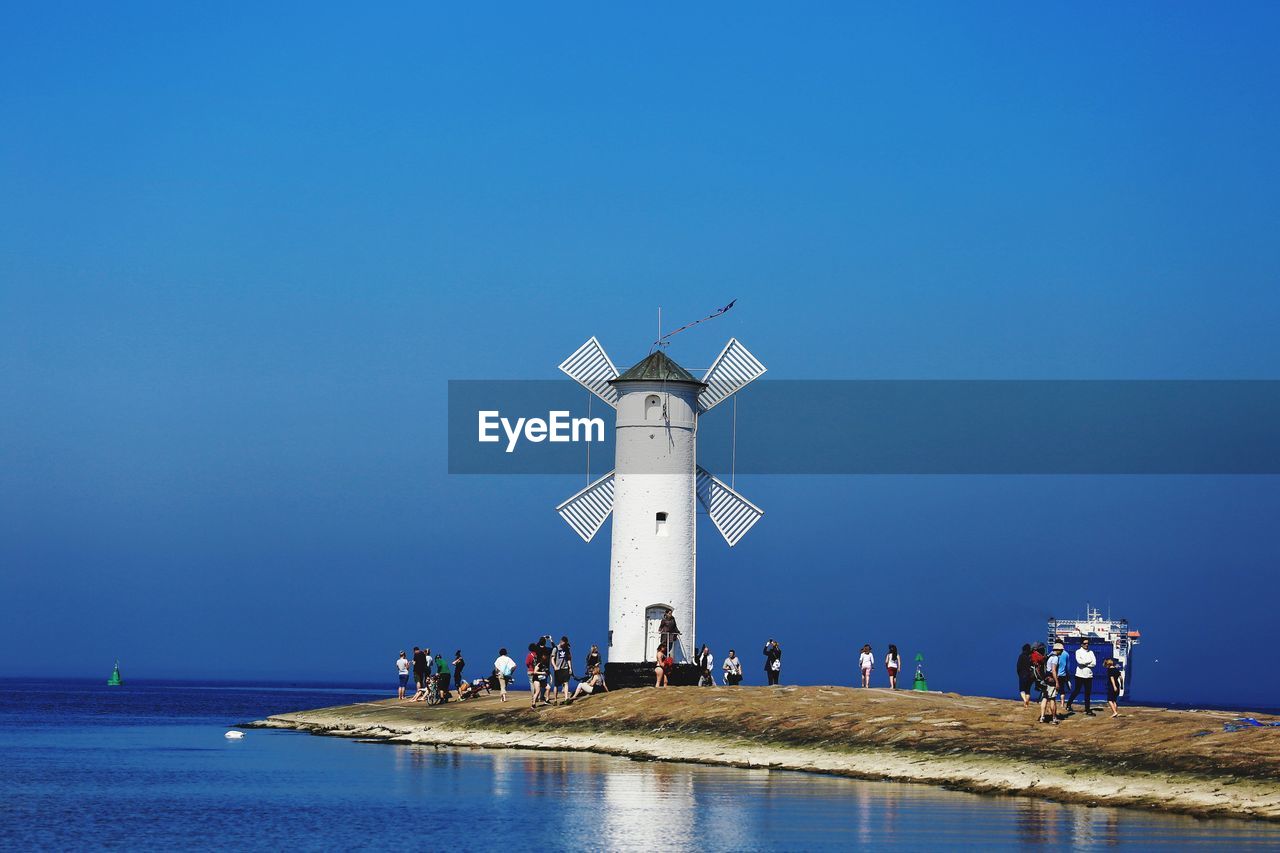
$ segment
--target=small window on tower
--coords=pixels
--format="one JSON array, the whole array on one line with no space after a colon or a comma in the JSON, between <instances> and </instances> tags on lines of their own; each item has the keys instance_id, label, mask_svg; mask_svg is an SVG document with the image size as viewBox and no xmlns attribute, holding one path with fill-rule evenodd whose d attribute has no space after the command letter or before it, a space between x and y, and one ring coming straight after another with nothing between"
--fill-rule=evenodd
<instances>
[{"instance_id":1,"label":"small window on tower","mask_svg":"<svg viewBox=\"0 0 1280 853\"><path fill-rule=\"evenodd\" d=\"M648 395L645 400L645 419L648 421L656 421L661 419L662 413L662 406L660 397L657 395Z\"/></svg>"},{"instance_id":2,"label":"small window on tower","mask_svg":"<svg viewBox=\"0 0 1280 853\"><path fill-rule=\"evenodd\" d=\"M667 527L668 513L664 512L658 512L656 515L656 532L658 536L667 536Z\"/></svg>"}]
</instances>

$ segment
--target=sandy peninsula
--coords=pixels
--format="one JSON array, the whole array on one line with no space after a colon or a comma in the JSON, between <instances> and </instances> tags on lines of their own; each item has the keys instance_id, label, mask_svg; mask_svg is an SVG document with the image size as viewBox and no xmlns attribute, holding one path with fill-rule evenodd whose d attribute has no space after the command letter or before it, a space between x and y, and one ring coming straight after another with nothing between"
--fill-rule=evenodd
<instances>
[{"instance_id":1,"label":"sandy peninsula","mask_svg":"<svg viewBox=\"0 0 1280 853\"><path fill-rule=\"evenodd\" d=\"M568 706L531 710L527 693L514 692L508 704L491 697L433 707L393 699L277 715L248 725L397 743L460 747L588 751L632 758L813 772L867 779L920 782L976 792L1016 794L1074 802L1166 810L1205 816L1230 816L1280 820L1280 728L1253 728L1225 733L1222 725L1238 715L1222 712L1124 708L1122 718L1076 716L1057 726L1039 724L1020 702L952 694L835 687L624 689Z\"/></svg>"}]
</instances>

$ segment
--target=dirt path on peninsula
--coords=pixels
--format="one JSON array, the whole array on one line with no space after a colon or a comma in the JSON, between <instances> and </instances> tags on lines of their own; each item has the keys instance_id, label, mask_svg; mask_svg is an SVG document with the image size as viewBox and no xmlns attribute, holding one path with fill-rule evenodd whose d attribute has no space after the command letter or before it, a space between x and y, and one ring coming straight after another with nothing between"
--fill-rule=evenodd
<instances>
[{"instance_id":1,"label":"dirt path on peninsula","mask_svg":"<svg viewBox=\"0 0 1280 853\"><path fill-rule=\"evenodd\" d=\"M1019 702L949 694L826 687L622 690L567 706L531 711L526 694L515 693L506 705L491 697L433 708L394 700L277 715L253 725L383 741L468 747L576 750L637 758L817 772L861 778L930 783L972 791L1035 795L1067 801L1161 809L1192 814L1280 819L1280 727L1224 732L1221 724L1237 716L1221 712L1126 708L1121 718L1076 716L1057 726L1039 724Z\"/></svg>"}]
</instances>

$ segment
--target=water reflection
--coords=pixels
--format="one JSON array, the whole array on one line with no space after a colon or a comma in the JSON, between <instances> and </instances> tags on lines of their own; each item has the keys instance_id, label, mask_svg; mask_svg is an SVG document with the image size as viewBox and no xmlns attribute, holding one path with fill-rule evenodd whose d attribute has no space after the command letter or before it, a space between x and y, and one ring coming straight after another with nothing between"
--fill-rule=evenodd
<instances>
[{"instance_id":1,"label":"water reflection","mask_svg":"<svg viewBox=\"0 0 1280 853\"><path fill-rule=\"evenodd\" d=\"M550 815L563 832L556 845L577 849L629 850L696 847L739 850L768 848L800 849L898 846L919 849L946 843L995 849L1068 845L1076 849L1173 845L1280 845L1280 827L1241 821L1209 821L1130 810L1076 806L1032 798L970 795L921 785L860 781L786 772L755 771L653 762L572 753L401 748L397 766L420 778L411 788L435 799L443 793L463 798L480 796L516 827L542 822Z\"/></svg>"}]
</instances>

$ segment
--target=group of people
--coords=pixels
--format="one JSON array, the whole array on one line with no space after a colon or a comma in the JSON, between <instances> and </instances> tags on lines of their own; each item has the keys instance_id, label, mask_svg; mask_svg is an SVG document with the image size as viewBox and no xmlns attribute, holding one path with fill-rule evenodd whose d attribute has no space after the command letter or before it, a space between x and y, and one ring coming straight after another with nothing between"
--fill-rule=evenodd
<instances>
[{"instance_id":1,"label":"group of people","mask_svg":"<svg viewBox=\"0 0 1280 853\"><path fill-rule=\"evenodd\" d=\"M901 658L897 646L889 643L883 662L887 672L890 689L898 689L898 675L902 668ZM871 685L871 677L876 661L870 644L864 644L860 651L859 658L860 686L868 689Z\"/></svg>"},{"instance_id":2,"label":"group of people","mask_svg":"<svg viewBox=\"0 0 1280 853\"><path fill-rule=\"evenodd\" d=\"M698 669L698 686L716 686L714 665L716 659L708 644L703 644L696 655L694 662ZM665 646L660 644L654 660L655 688L668 686L670 673L675 662ZM721 665L724 676L724 683L731 686L740 684L742 679L742 664L734 649L730 649L726 658Z\"/></svg>"},{"instance_id":3,"label":"group of people","mask_svg":"<svg viewBox=\"0 0 1280 853\"><path fill-rule=\"evenodd\" d=\"M571 645L567 636L562 636L558 643L552 643L552 635L543 635L537 642L529 644L525 662L532 695L531 707L536 708L539 704L550 705L562 702L568 705L599 690L608 691L604 678L601 656L597 644L592 644L585 660L585 674L580 676L574 675L574 663ZM576 689L570 694L571 681L577 681ZM502 692L505 698L505 684Z\"/></svg>"},{"instance_id":4,"label":"group of people","mask_svg":"<svg viewBox=\"0 0 1280 853\"><path fill-rule=\"evenodd\" d=\"M1026 707L1031 707L1031 692L1033 685L1039 693L1039 722L1056 724L1073 713L1072 704L1083 691L1085 716L1097 716L1092 708L1092 696L1095 673L1105 678L1106 700L1113 718L1119 716L1118 705L1123 676L1122 669L1114 658L1106 658L1099 669L1096 653L1090 649L1090 640L1085 636L1074 654L1074 677L1070 672L1070 659L1061 640L1054 642L1051 650L1047 650L1046 643L1024 644L1016 665L1020 695Z\"/></svg>"},{"instance_id":5,"label":"group of people","mask_svg":"<svg viewBox=\"0 0 1280 853\"><path fill-rule=\"evenodd\" d=\"M504 647L499 650L490 675L469 684L464 678L465 658L457 649L451 662L439 654L432 656L431 648L414 646L411 657L402 649L396 662L399 681L398 698L407 701L448 701L455 696L464 700L480 690L497 689L503 702L508 701L508 687L513 679L517 664ZM568 704L599 691L608 691L599 646L593 643L585 659L584 675L576 675L572 647L567 635L554 642L551 635L545 635L529 645L525 661L532 697L532 707L562 703ZM654 687L664 687L668 685L680 633L671 610L667 610L659 629L659 641L654 660ZM762 650L766 681L771 686L779 683L782 666L782 648L776 639L769 637ZM699 686L715 686L715 657L709 646L703 643L695 658ZM743 663L731 648L721 665L724 685L737 686L743 681ZM884 661L891 689L898 689L897 678L902 666L897 646L890 643ZM870 644L862 646L859 658L862 687L869 687L875 660ZM412 696L407 695L411 676L416 689ZM1019 677L1023 675L1023 660L1019 660ZM1086 681L1086 708L1089 701L1089 688ZM1023 648L1029 658L1029 645Z\"/></svg>"},{"instance_id":6,"label":"group of people","mask_svg":"<svg viewBox=\"0 0 1280 853\"><path fill-rule=\"evenodd\" d=\"M397 698L410 701L424 701L433 686L440 692L442 700L446 701L455 693L463 695L471 691L464 688L465 683L463 674L465 663L461 650L456 650L452 661L447 661L442 654L431 655L431 649L414 646L411 659L403 649L396 661L396 665L399 682ZM410 697L406 695L411 674L415 685L415 693Z\"/></svg>"}]
</instances>

